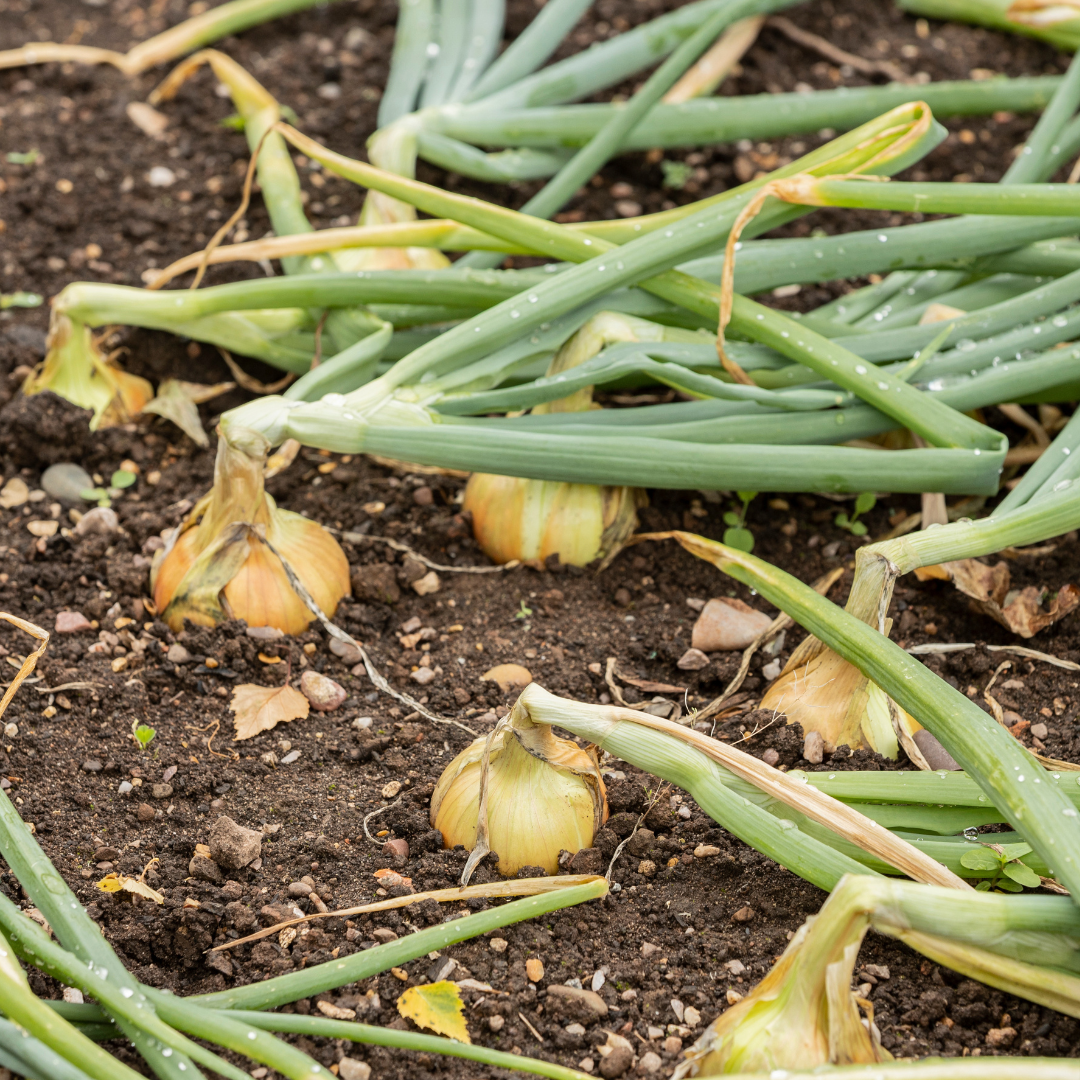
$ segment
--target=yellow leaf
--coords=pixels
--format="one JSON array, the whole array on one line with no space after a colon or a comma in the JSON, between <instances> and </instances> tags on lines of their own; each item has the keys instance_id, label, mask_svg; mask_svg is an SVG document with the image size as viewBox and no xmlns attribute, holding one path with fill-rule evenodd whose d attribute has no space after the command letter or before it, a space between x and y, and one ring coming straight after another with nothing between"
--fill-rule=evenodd
<instances>
[{"instance_id":1,"label":"yellow leaf","mask_svg":"<svg viewBox=\"0 0 1080 1080\"><path fill-rule=\"evenodd\" d=\"M243 740L275 727L278 723L306 718L309 713L309 703L301 693L287 684L280 687L266 687L253 684L244 684L234 687L230 709L234 712L235 741Z\"/></svg>"},{"instance_id":2,"label":"yellow leaf","mask_svg":"<svg viewBox=\"0 0 1080 1080\"><path fill-rule=\"evenodd\" d=\"M109 892L120 892L123 886L118 876L114 873L110 873L104 878L96 883L96 886L99 890Z\"/></svg>"},{"instance_id":3,"label":"yellow leaf","mask_svg":"<svg viewBox=\"0 0 1080 1080\"><path fill-rule=\"evenodd\" d=\"M420 1026L463 1043L471 1043L464 1017L463 1003L456 984L450 981L442 981L436 983L412 987L405 991L397 1000L399 1014Z\"/></svg>"}]
</instances>

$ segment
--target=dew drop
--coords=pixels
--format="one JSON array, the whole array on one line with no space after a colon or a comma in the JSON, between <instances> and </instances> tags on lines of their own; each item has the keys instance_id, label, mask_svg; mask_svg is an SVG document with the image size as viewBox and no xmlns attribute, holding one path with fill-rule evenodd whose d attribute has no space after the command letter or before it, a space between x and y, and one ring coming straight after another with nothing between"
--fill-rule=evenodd
<instances>
[{"instance_id":1,"label":"dew drop","mask_svg":"<svg viewBox=\"0 0 1080 1080\"><path fill-rule=\"evenodd\" d=\"M120 992L123 997L127 998L131 998L134 992L131 988L124 986L126 987L121 987Z\"/></svg>"},{"instance_id":2,"label":"dew drop","mask_svg":"<svg viewBox=\"0 0 1080 1080\"><path fill-rule=\"evenodd\" d=\"M867 372L867 368L863 365L860 364L855 366L855 372L860 375L865 375Z\"/></svg>"}]
</instances>

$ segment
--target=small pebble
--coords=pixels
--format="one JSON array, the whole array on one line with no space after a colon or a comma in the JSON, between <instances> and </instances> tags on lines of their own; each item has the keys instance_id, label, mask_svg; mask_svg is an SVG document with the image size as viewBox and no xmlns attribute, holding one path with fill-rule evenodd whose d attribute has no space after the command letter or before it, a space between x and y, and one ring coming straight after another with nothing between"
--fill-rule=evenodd
<instances>
[{"instance_id":1,"label":"small pebble","mask_svg":"<svg viewBox=\"0 0 1080 1080\"><path fill-rule=\"evenodd\" d=\"M824 740L820 733L815 731L811 731L805 735L803 750L803 756L805 760L812 764L821 764L824 754Z\"/></svg>"},{"instance_id":2,"label":"small pebble","mask_svg":"<svg viewBox=\"0 0 1080 1080\"><path fill-rule=\"evenodd\" d=\"M192 662L192 656L186 648L178 643L171 644L167 651L166 658L169 662L180 665Z\"/></svg>"},{"instance_id":3,"label":"small pebble","mask_svg":"<svg viewBox=\"0 0 1080 1080\"><path fill-rule=\"evenodd\" d=\"M640 1057L637 1067L638 1072L644 1074L652 1074L657 1072L662 1068L663 1062L659 1055L652 1051L648 1051Z\"/></svg>"},{"instance_id":4,"label":"small pebble","mask_svg":"<svg viewBox=\"0 0 1080 1080\"><path fill-rule=\"evenodd\" d=\"M256 640L265 641L270 641L279 639L284 637L284 633L280 629L270 626L259 626L251 627L249 626L246 631L246 635Z\"/></svg>"},{"instance_id":5,"label":"small pebble","mask_svg":"<svg viewBox=\"0 0 1080 1080\"><path fill-rule=\"evenodd\" d=\"M168 167L159 165L152 167L147 175L147 180L151 187L168 187L175 183L176 179L175 173Z\"/></svg>"},{"instance_id":6,"label":"small pebble","mask_svg":"<svg viewBox=\"0 0 1080 1080\"><path fill-rule=\"evenodd\" d=\"M500 1015L493 1015L488 1020L489 1029L493 1032L497 1032L501 1030L505 1023L505 1018Z\"/></svg>"},{"instance_id":7,"label":"small pebble","mask_svg":"<svg viewBox=\"0 0 1080 1080\"><path fill-rule=\"evenodd\" d=\"M397 796L400 791L402 786L399 781L389 781L381 790L381 794L384 799L391 799Z\"/></svg>"},{"instance_id":8,"label":"small pebble","mask_svg":"<svg viewBox=\"0 0 1080 1080\"><path fill-rule=\"evenodd\" d=\"M300 750L293 750L283 756L280 762L284 765L292 764L300 758L301 754Z\"/></svg>"},{"instance_id":9,"label":"small pebble","mask_svg":"<svg viewBox=\"0 0 1080 1080\"><path fill-rule=\"evenodd\" d=\"M496 937L489 940L489 948L494 952L500 954L506 951L509 943L504 939Z\"/></svg>"},{"instance_id":10,"label":"small pebble","mask_svg":"<svg viewBox=\"0 0 1080 1080\"><path fill-rule=\"evenodd\" d=\"M289 883L287 891L289 896L293 898L301 898L306 896L312 891L309 885L301 881Z\"/></svg>"},{"instance_id":11,"label":"small pebble","mask_svg":"<svg viewBox=\"0 0 1080 1080\"><path fill-rule=\"evenodd\" d=\"M70 505L78 505L84 501L80 493L95 487L92 477L78 465L73 463L58 463L46 469L41 478L41 486L51 498Z\"/></svg>"},{"instance_id":12,"label":"small pebble","mask_svg":"<svg viewBox=\"0 0 1080 1080\"><path fill-rule=\"evenodd\" d=\"M140 822L146 823L152 821L155 816L154 808L148 804L142 802L137 809L137 817Z\"/></svg>"},{"instance_id":13,"label":"small pebble","mask_svg":"<svg viewBox=\"0 0 1080 1080\"><path fill-rule=\"evenodd\" d=\"M116 511L108 507L97 506L83 515L75 526L74 533L77 537L94 536L108 537L118 533L120 528L119 521Z\"/></svg>"},{"instance_id":14,"label":"small pebble","mask_svg":"<svg viewBox=\"0 0 1080 1080\"><path fill-rule=\"evenodd\" d=\"M768 681L773 681L777 679L781 672L781 665L779 660L773 660L763 666L761 670L762 676Z\"/></svg>"},{"instance_id":15,"label":"small pebble","mask_svg":"<svg viewBox=\"0 0 1080 1080\"><path fill-rule=\"evenodd\" d=\"M530 982L536 983L542 980L544 976L544 965L540 959L535 957L526 960L526 974Z\"/></svg>"},{"instance_id":16,"label":"small pebble","mask_svg":"<svg viewBox=\"0 0 1080 1080\"><path fill-rule=\"evenodd\" d=\"M743 923L751 921L755 916L755 912L753 908L748 905L736 911L732 917L733 921Z\"/></svg>"},{"instance_id":17,"label":"small pebble","mask_svg":"<svg viewBox=\"0 0 1080 1080\"><path fill-rule=\"evenodd\" d=\"M417 580L412 582L412 589L420 596L425 596L439 591L441 587L441 580L436 572L432 570Z\"/></svg>"},{"instance_id":18,"label":"small pebble","mask_svg":"<svg viewBox=\"0 0 1080 1080\"><path fill-rule=\"evenodd\" d=\"M714 857L720 853L720 849L714 846L702 844L696 847L693 853L696 858L703 858Z\"/></svg>"},{"instance_id":19,"label":"small pebble","mask_svg":"<svg viewBox=\"0 0 1080 1080\"><path fill-rule=\"evenodd\" d=\"M71 633L84 632L93 629L90 621L81 612L61 611L56 615L55 629L56 633Z\"/></svg>"},{"instance_id":20,"label":"small pebble","mask_svg":"<svg viewBox=\"0 0 1080 1080\"><path fill-rule=\"evenodd\" d=\"M370 1080L371 1068L367 1063L351 1057L344 1057L338 1064L338 1080Z\"/></svg>"},{"instance_id":21,"label":"small pebble","mask_svg":"<svg viewBox=\"0 0 1080 1080\"><path fill-rule=\"evenodd\" d=\"M595 1067L595 1063L594 1059L590 1057L586 1057L580 1061L578 1066L580 1070L587 1073L591 1073ZM501 1021L502 1017L493 1017L492 1020L498 1019Z\"/></svg>"},{"instance_id":22,"label":"small pebble","mask_svg":"<svg viewBox=\"0 0 1080 1080\"><path fill-rule=\"evenodd\" d=\"M301 691L315 710L321 712L329 712L338 708L347 697L347 693L341 685L324 675L310 669L304 671L301 676L300 685Z\"/></svg>"},{"instance_id":23,"label":"small pebble","mask_svg":"<svg viewBox=\"0 0 1080 1080\"><path fill-rule=\"evenodd\" d=\"M683 670L700 670L706 667L710 662L709 658L706 653L696 648L690 648L681 656L677 662L677 667Z\"/></svg>"},{"instance_id":24,"label":"small pebble","mask_svg":"<svg viewBox=\"0 0 1080 1080\"><path fill-rule=\"evenodd\" d=\"M384 849L388 854L397 858L407 859L409 855L409 846L406 840L401 838L397 838L386 841Z\"/></svg>"},{"instance_id":25,"label":"small pebble","mask_svg":"<svg viewBox=\"0 0 1080 1080\"><path fill-rule=\"evenodd\" d=\"M761 760L766 764L774 767L779 763L780 759L779 753L774 749L770 748L763 753Z\"/></svg>"},{"instance_id":26,"label":"small pebble","mask_svg":"<svg viewBox=\"0 0 1080 1080\"><path fill-rule=\"evenodd\" d=\"M678 1053L682 1050L683 1044L682 1039L677 1036L668 1036L663 1043L663 1047L665 1052L673 1055Z\"/></svg>"},{"instance_id":27,"label":"small pebble","mask_svg":"<svg viewBox=\"0 0 1080 1080\"><path fill-rule=\"evenodd\" d=\"M1033 736L1041 740L1045 740L1049 734L1047 725L1041 722L1032 725L1030 731Z\"/></svg>"},{"instance_id":28,"label":"small pebble","mask_svg":"<svg viewBox=\"0 0 1080 1080\"><path fill-rule=\"evenodd\" d=\"M413 493L413 499L416 505L421 506L431 506L434 501L434 494L431 488L427 486L422 486L415 489Z\"/></svg>"},{"instance_id":29,"label":"small pebble","mask_svg":"<svg viewBox=\"0 0 1080 1080\"><path fill-rule=\"evenodd\" d=\"M97 759L87 759L82 763L81 770L91 773L96 773L101 771L103 767L103 763Z\"/></svg>"}]
</instances>

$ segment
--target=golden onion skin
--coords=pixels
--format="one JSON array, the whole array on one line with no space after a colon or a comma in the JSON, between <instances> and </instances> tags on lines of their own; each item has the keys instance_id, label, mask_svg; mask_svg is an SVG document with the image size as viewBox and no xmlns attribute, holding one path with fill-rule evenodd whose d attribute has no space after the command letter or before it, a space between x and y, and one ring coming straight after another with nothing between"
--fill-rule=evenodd
<instances>
[{"instance_id":1,"label":"golden onion skin","mask_svg":"<svg viewBox=\"0 0 1080 1080\"><path fill-rule=\"evenodd\" d=\"M563 564L584 566L619 549L637 526L636 510L640 497L637 489L546 481L479 473L471 476L466 488L463 509L471 513L475 538L489 558L500 564L515 560L539 565L555 554Z\"/></svg>"},{"instance_id":2,"label":"golden onion skin","mask_svg":"<svg viewBox=\"0 0 1080 1080\"><path fill-rule=\"evenodd\" d=\"M335 539L317 523L295 513L279 509L264 489L263 469L268 443L251 431L230 441L219 437L214 487L193 511L172 546L155 562L150 579L154 602L164 621L175 631L182 630L184 618L199 625L213 626L227 618L243 619L251 626L272 626L287 634L301 633L315 617L290 584L280 560L271 547L285 558L323 612L332 617L340 600L350 592L348 561Z\"/></svg>"},{"instance_id":3,"label":"golden onion skin","mask_svg":"<svg viewBox=\"0 0 1080 1080\"><path fill-rule=\"evenodd\" d=\"M598 828L608 815L600 777L555 765L524 749L511 728L495 734L490 757L487 812L489 848L499 855L498 872L510 877L526 866L540 866L549 874L557 873L559 850L574 852L592 846ZM431 824L442 833L447 849L460 844L470 851L476 844L482 762L487 737L483 735L458 755L442 774L432 797ZM561 752L575 754L575 760L588 756L574 744L553 738Z\"/></svg>"}]
</instances>

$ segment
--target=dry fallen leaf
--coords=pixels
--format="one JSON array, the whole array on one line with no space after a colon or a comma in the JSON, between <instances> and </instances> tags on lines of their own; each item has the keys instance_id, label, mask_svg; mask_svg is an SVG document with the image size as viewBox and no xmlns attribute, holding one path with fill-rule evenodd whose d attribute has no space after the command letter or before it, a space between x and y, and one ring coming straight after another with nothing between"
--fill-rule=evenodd
<instances>
[{"instance_id":1,"label":"dry fallen leaf","mask_svg":"<svg viewBox=\"0 0 1080 1080\"><path fill-rule=\"evenodd\" d=\"M309 703L303 695L287 684L280 687L266 687L253 684L242 684L234 688L230 710L234 713L235 741L243 740L275 727L278 723L307 718L309 711Z\"/></svg>"},{"instance_id":2,"label":"dry fallen leaf","mask_svg":"<svg viewBox=\"0 0 1080 1080\"><path fill-rule=\"evenodd\" d=\"M201 447L207 447L209 442L198 413L197 405L235 388L235 382L226 382L210 385L192 383L174 379L166 379L159 386L157 395L143 407L142 411L156 414L172 422Z\"/></svg>"},{"instance_id":3,"label":"dry fallen leaf","mask_svg":"<svg viewBox=\"0 0 1080 1080\"><path fill-rule=\"evenodd\" d=\"M471 1043L464 1017L464 1006L457 986L453 982L444 980L436 983L412 987L405 991L398 999L397 1006L400 1015L411 1020L419 1026L464 1043Z\"/></svg>"},{"instance_id":4,"label":"dry fallen leaf","mask_svg":"<svg viewBox=\"0 0 1080 1080\"><path fill-rule=\"evenodd\" d=\"M1047 593L1047 589L1030 586L1018 591L1009 589L1010 575L1007 565L1002 561L991 567L973 558L942 564L942 569L946 571L959 591L972 598L974 608L991 617L1017 635L1028 639L1080 606L1080 589L1071 584L1064 585L1045 609L1041 605Z\"/></svg>"},{"instance_id":5,"label":"dry fallen leaf","mask_svg":"<svg viewBox=\"0 0 1080 1080\"><path fill-rule=\"evenodd\" d=\"M412 887L412 878L402 876L396 871L386 868L374 872L374 876L384 888L389 888L401 885Z\"/></svg>"}]
</instances>

